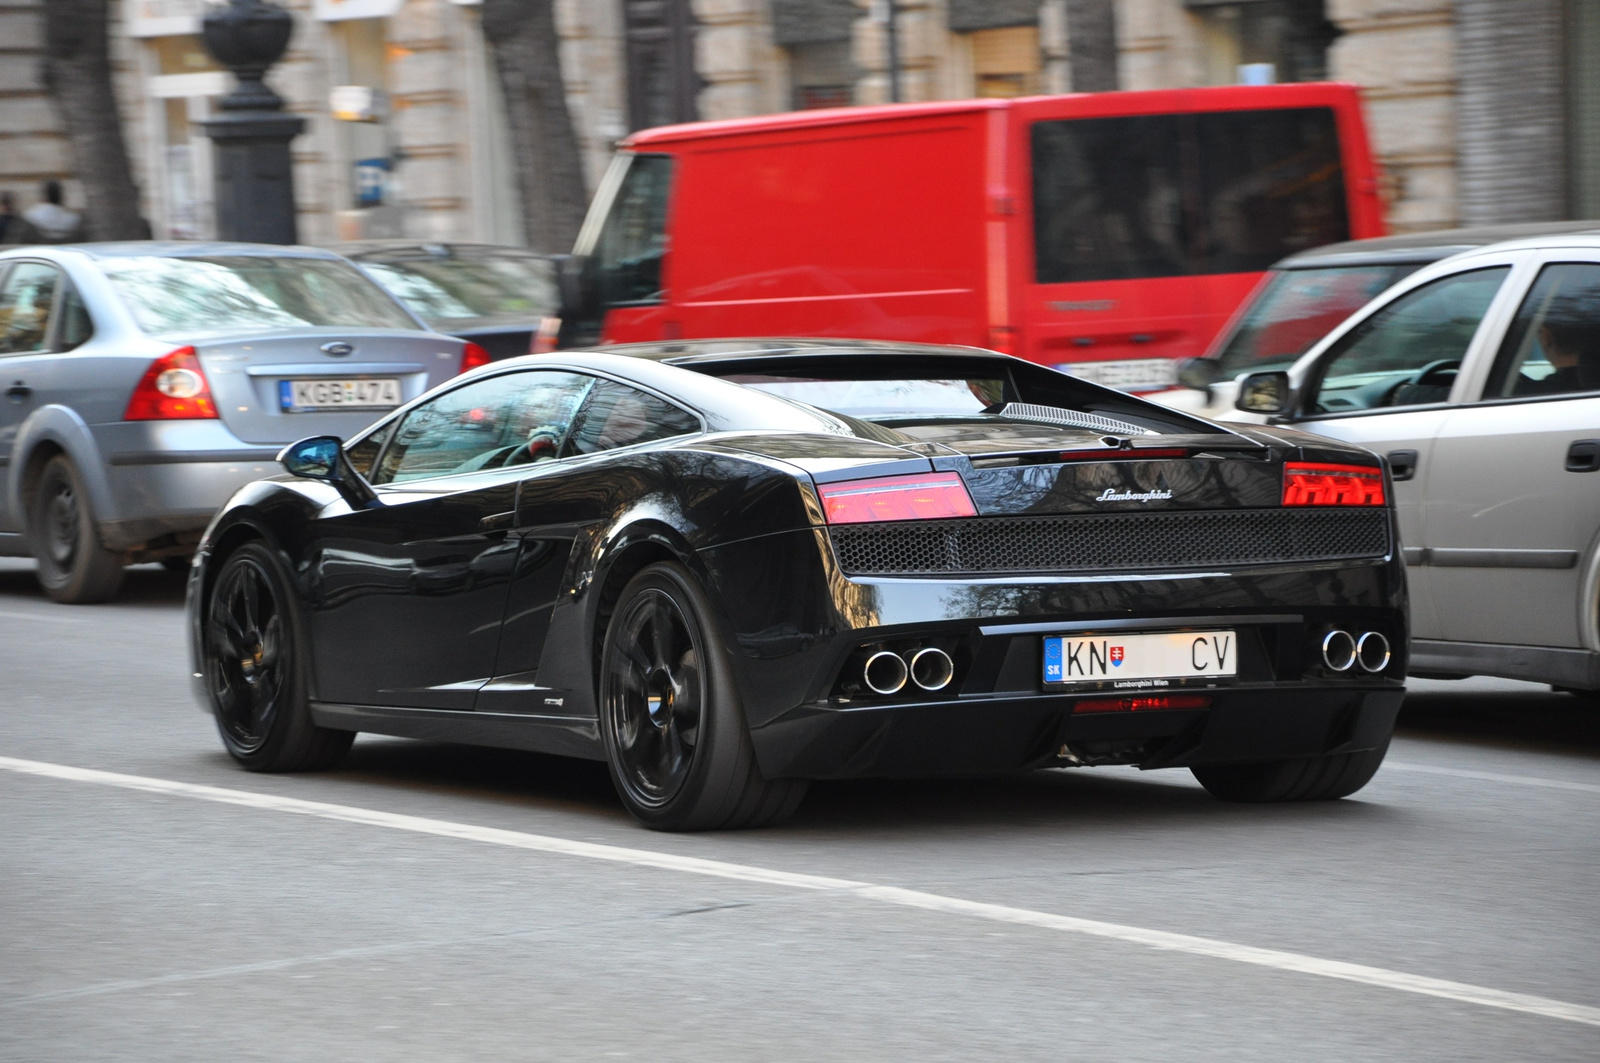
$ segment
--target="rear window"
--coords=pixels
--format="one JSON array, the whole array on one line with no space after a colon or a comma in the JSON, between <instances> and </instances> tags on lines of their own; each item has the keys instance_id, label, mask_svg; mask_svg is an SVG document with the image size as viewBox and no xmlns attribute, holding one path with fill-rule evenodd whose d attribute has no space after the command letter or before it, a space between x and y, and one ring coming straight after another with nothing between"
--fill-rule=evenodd
<instances>
[{"instance_id":1,"label":"rear window","mask_svg":"<svg viewBox=\"0 0 1600 1063\"><path fill-rule=\"evenodd\" d=\"M1042 121L1031 130L1037 283L1051 283L1261 271L1289 253L1350 238L1344 182L1333 110L1326 107Z\"/></svg>"},{"instance_id":2,"label":"rear window","mask_svg":"<svg viewBox=\"0 0 1600 1063\"><path fill-rule=\"evenodd\" d=\"M912 416L961 416L981 413L1005 401L1005 380L998 378L903 379L816 379L751 375L736 375L725 378L764 392L831 411L857 417Z\"/></svg>"},{"instance_id":3,"label":"rear window","mask_svg":"<svg viewBox=\"0 0 1600 1063\"><path fill-rule=\"evenodd\" d=\"M237 256L195 257L130 256L100 260L99 265L143 331L153 334L200 331L238 331L251 329L336 326L416 329L416 322L367 276L345 261L299 257Z\"/></svg>"},{"instance_id":4,"label":"rear window","mask_svg":"<svg viewBox=\"0 0 1600 1063\"><path fill-rule=\"evenodd\" d=\"M406 303L431 325L455 327L458 323L480 319L504 318L529 321L558 313L559 297L550 261L531 257L484 255L363 259L361 265L391 293Z\"/></svg>"},{"instance_id":5,"label":"rear window","mask_svg":"<svg viewBox=\"0 0 1600 1063\"><path fill-rule=\"evenodd\" d=\"M1420 268L1418 264L1406 264L1302 270L1285 270L1272 273L1221 352L1220 360L1225 376L1285 368L1352 313L1399 280Z\"/></svg>"}]
</instances>

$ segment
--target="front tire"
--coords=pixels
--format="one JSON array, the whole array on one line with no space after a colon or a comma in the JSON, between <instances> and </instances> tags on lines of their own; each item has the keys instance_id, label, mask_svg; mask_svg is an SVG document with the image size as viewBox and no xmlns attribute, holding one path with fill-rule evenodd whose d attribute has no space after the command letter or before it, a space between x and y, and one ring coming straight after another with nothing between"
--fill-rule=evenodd
<instances>
[{"instance_id":1,"label":"front tire","mask_svg":"<svg viewBox=\"0 0 1600 1063\"><path fill-rule=\"evenodd\" d=\"M37 578L46 595L63 604L90 604L110 600L120 588L124 574L124 556L105 548L100 542L87 490L79 472L69 458L59 454L47 460L30 495L26 511L29 544L37 564Z\"/></svg>"},{"instance_id":2,"label":"front tire","mask_svg":"<svg viewBox=\"0 0 1600 1063\"><path fill-rule=\"evenodd\" d=\"M776 824L795 812L807 788L806 780L765 780L757 765L731 669L712 635L712 609L690 573L678 563L659 563L646 567L625 586L608 626L602 652L600 682L600 722L612 779L626 808L640 822L651 829L685 831L760 827Z\"/></svg>"},{"instance_id":3,"label":"front tire","mask_svg":"<svg viewBox=\"0 0 1600 1063\"><path fill-rule=\"evenodd\" d=\"M1190 770L1205 789L1220 800L1245 803L1274 803L1341 799L1358 791L1372 779L1383 762L1389 744L1387 740L1374 750L1318 757L1237 765L1196 766Z\"/></svg>"},{"instance_id":4,"label":"front tire","mask_svg":"<svg viewBox=\"0 0 1600 1063\"><path fill-rule=\"evenodd\" d=\"M318 727L311 719L305 681L305 666L297 634L291 586L275 553L260 542L245 543L222 564L207 600L202 635L203 660L213 711L226 751L245 769L261 772L288 772L326 769L334 766L350 748L355 733Z\"/></svg>"}]
</instances>

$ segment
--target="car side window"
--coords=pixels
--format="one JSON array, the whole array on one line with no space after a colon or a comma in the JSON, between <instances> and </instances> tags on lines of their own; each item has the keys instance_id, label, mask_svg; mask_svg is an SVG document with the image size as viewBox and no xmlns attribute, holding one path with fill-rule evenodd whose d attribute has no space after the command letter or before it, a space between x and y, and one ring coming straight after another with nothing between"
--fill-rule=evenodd
<instances>
[{"instance_id":1,"label":"car side window","mask_svg":"<svg viewBox=\"0 0 1600 1063\"><path fill-rule=\"evenodd\" d=\"M1498 353L1483 395L1484 400L1574 393L1600 390L1600 263L1563 263L1544 266L1524 299Z\"/></svg>"},{"instance_id":2,"label":"car side window","mask_svg":"<svg viewBox=\"0 0 1600 1063\"><path fill-rule=\"evenodd\" d=\"M88 341L94 334L92 318L81 296L70 282L66 282L62 288L55 346L59 351L70 351Z\"/></svg>"},{"instance_id":3,"label":"car side window","mask_svg":"<svg viewBox=\"0 0 1600 1063\"><path fill-rule=\"evenodd\" d=\"M1314 413L1331 413L1445 402L1469 345L1510 268L1495 267L1454 274L1417 288L1380 309L1339 340L1321 362L1321 380L1307 407Z\"/></svg>"},{"instance_id":4,"label":"car side window","mask_svg":"<svg viewBox=\"0 0 1600 1063\"><path fill-rule=\"evenodd\" d=\"M666 401L633 388L608 380L601 380L596 383L577 418L566 453L580 455L698 432L701 424L694 415Z\"/></svg>"},{"instance_id":5,"label":"car side window","mask_svg":"<svg viewBox=\"0 0 1600 1063\"><path fill-rule=\"evenodd\" d=\"M346 447L346 456L352 467L359 473L370 480L374 476L373 467L375 461L394 430L396 421L391 422L370 433L359 441Z\"/></svg>"},{"instance_id":6,"label":"car side window","mask_svg":"<svg viewBox=\"0 0 1600 1063\"><path fill-rule=\"evenodd\" d=\"M50 266L34 262L20 262L13 267L0 287L0 355L39 352L48 349L50 320L61 281L60 273Z\"/></svg>"},{"instance_id":7,"label":"car side window","mask_svg":"<svg viewBox=\"0 0 1600 1063\"><path fill-rule=\"evenodd\" d=\"M375 484L394 483L554 460L561 453L575 414L596 379L584 375L557 371L529 371L498 375L458 387L406 413L385 450L372 479Z\"/></svg>"}]
</instances>

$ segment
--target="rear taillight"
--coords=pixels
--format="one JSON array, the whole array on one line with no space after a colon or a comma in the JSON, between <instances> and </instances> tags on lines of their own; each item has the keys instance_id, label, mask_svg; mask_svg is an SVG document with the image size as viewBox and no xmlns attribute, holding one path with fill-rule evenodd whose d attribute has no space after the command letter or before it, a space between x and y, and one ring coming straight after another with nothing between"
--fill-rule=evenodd
<instances>
[{"instance_id":1,"label":"rear taillight","mask_svg":"<svg viewBox=\"0 0 1600 1063\"><path fill-rule=\"evenodd\" d=\"M488 364L493 360L489 352L478 344L469 341L465 343L462 353L462 360L460 372L464 373Z\"/></svg>"},{"instance_id":2,"label":"rear taillight","mask_svg":"<svg viewBox=\"0 0 1600 1063\"><path fill-rule=\"evenodd\" d=\"M191 419L209 419L218 417L210 389L193 347L182 347L155 360L147 370L134 390L123 416L128 421Z\"/></svg>"},{"instance_id":3,"label":"rear taillight","mask_svg":"<svg viewBox=\"0 0 1600 1063\"><path fill-rule=\"evenodd\" d=\"M1282 505L1287 506L1381 506L1385 504L1382 469L1370 466L1306 463L1287 463L1284 467Z\"/></svg>"},{"instance_id":4,"label":"rear taillight","mask_svg":"<svg viewBox=\"0 0 1600 1063\"><path fill-rule=\"evenodd\" d=\"M959 474L951 472L875 478L821 485L818 490L827 523L838 524L947 518L976 516L976 510Z\"/></svg>"}]
</instances>

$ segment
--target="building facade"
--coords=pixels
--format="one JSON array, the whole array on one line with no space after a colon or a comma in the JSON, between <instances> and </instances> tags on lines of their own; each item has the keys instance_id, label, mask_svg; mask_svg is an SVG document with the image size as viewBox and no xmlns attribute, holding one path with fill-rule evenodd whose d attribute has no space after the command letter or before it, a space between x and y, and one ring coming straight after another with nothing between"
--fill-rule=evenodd
<instances>
[{"instance_id":1,"label":"building facade","mask_svg":"<svg viewBox=\"0 0 1600 1063\"><path fill-rule=\"evenodd\" d=\"M1600 35L1599 0L864 0L555 0L568 101L592 190L616 141L630 130L672 122L745 116L799 108L1120 88L1136 89L1333 78L1362 85L1393 227L1401 231L1490 222L1600 216ZM290 51L268 79L309 126L293 147L301 239L312 243L376 236L520 243L521 225L503 105L475 0L279 0L296 18ZM212 234L210 148L194 123L210 115L231 79L207 57L197 33L206 0L113 0L119 90L146 213L157 235L187 238ZM29 203L39 179L71 176L67 145L37 79L40 0L0 0L0 183Z\"/></svg>"}]
</instances>

